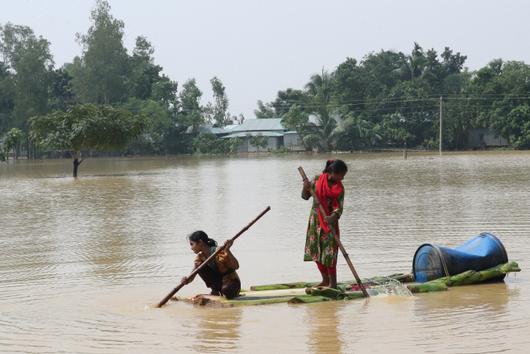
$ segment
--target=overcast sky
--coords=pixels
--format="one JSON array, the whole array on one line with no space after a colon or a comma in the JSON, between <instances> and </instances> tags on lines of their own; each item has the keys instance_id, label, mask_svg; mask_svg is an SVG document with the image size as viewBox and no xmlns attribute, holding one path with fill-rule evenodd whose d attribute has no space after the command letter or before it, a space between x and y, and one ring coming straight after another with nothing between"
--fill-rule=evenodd
<instances>
[{"instance_id":1,"label":"overcast sky","mask_svg":"<svg viewBox=\"0 0 530 354\"><path fill-rule=\"evenodd\" d=\"M216 75L225 84L232 114L242 113L248 118L253 118L257 99L268 102L274 99L278 90L291 88L302 88L312 74L324 69L332 71L349 56L360 60L369 52L390 49L409 53L415 40L425 49L434 48L439 54L446 45L467 56L466 66L472 70L482 67L495 58L530 62L530 46L528 40L530 33L530 1L522 0L499 1L487 0L364 0L320 0L233 0L109 0L112 14L125 22L125 46L132 51L135 38L140 35L146 36L155 48L155 61L164 68L164 73L181 84L189 78L195 77L207 101L211 94L209 80ZM8 22L28 26L51 42L51 49L57 68L82 52L75 40L75 32L85 33L90 25L89 14L96 2L92 0L0 0L0 24Z\"/></svg>"}]
</instances>

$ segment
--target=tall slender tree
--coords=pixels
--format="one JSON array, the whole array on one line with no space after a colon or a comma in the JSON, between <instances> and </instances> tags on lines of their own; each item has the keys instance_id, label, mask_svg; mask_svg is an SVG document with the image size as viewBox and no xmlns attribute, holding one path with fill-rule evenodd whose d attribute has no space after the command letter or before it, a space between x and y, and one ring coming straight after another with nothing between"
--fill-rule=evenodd
<instances>
[{"instance_id":1,"label":"tall slender tree","mask_svg":"<svg viewBox=\"0 0 530 354\"><path fill-rule=\"evenodd\" d=\"M48 110L48 104L51 80L51 72L53 68L53 60L49 48L49 43L46 39L36 36L30 27L8 24L0 28L0 52L2 56L5 72L5 65L12 73L12 81L11 92L13 96L13 113L9 125L27 130L27 120L34 115L45 114Z\"/></svg>"},{"instance_id":2,"label":"tall slender tree","mask_svg":"<svg viewBox=\"0 0 530 354\"><path fill-rule=\"evenodd\" d=\"M209 120L217 127L222 127L226 125L231 123L230 113L228 112L228 108L229 102L225 91L226 89L221 80L214 76L210 81L212 87L214 102L208 104L206 108L206 112L209 117Z\"/></svg>"},{"instance_id":3,"label":"tall slender tree","mask_svg":"<svg viewBox=\"0 0 530 354\"><path fill-rule=\"evenodd\" d=\"M121 20L115 19L110 12L110 4L104 0L97 0L95 9L91 13L92 24L85 35L77 34L78 41L83 46L83 52L81 58L75 58L71 69L74 91L81 101L87 103L110 104L124 101L128 96L127 78L130 72L128 54L123 44L124 24Z\"/></svg>"},{"instance_id":4,"label":"tall slender tree","mask_svg":"<svg viewBox=\"0 0 530 354\"><path fill-rule=\"evenodd\" d=\"M179 107L177 115L177 124L183 127L189 128L191 132L198 132L198 128L205 123L204 114L204 110L200 103L202 93L197 86L195 79L190 79L184 83L183 88L179 96Z\"/></svg>"},{"instance_id":5,"label":"tall slender tree","mask_svg":"<svg viewBox=\"0 0 530 354\"><path fill-rule=\"evenodd\" d=\"M11 119L14 106L15 99L14 94L14 87L13 74L9 70L7 66L4 62L0 61L0 134L8 129L11 124Z\"/></svg>"}]
</instances>

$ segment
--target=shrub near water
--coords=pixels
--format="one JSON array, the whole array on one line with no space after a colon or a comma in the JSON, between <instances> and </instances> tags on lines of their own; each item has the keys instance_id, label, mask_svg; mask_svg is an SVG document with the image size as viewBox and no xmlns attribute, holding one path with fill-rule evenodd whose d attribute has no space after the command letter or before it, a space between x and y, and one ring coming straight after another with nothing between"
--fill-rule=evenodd
<instances>
[{"instance_id":1,"label":"shrub near water","mask_svg":"<svg viewBox=\"0 0 530 354\"><path fill-rule=\"evenodd\" d=\"M240 142L239 138L225 139L221 139L217 138L214 134L199 134L193 141L193 146L194 152L198 153L207 154L228 154L237 152Z\"/></svg>"}]
</instances>

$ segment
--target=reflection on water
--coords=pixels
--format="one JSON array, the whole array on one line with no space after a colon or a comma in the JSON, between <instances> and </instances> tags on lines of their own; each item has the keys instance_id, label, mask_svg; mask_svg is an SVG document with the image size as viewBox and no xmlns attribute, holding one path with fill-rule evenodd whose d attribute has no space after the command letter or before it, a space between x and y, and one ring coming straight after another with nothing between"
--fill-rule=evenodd
<instances>
[{"instance_id":1,"label":"reflection on water","mask_svg":"<svg viewBox=\"0 0 530 354\"><path fill-rule=\"evenodd\" d=\"M310 305L305 309L306 317L304 323L308 324L310 328L310 334L308 340L308 344L312 353L322 353L326 352L337 353L341 353L343 345L340 333L339 331L341 327L340 318L338 314L342 306L338 306L335 304L318 304Z\"/></svg>"},{"instance_id":2,"label":"reflection on water","mask_svg":"<svg viewBox=\"0 0 530 354\"><path fill-rule=\"evenodd\" d=\"M305 305L276 305L226 309L204 309L174 302L160 311L146 305L158 303L191 269L194 257L184 236L201 228L220 242L233 236L269 204L272 210L235 242L233 250L240 262L243 288L255 284L319 280L314 264L302 261L308 206L300 197L300 178L296 167L302 165L309 174L318 173L329 156L281 155L220 158L90 159L83 163L79 180L71 179L71 160L25 161L0 165L0 352L59 352L109 353L122 352L282 352L349 353L356 352L389 353L429 352L480 353L511 350L518 353L530 343L527 334L530 329L530 290L526 265L530 263L530 224L529 153L476 153L438 156L412 155L404 161L399 154L342 154L350 169L345 179L346 196L341 228L343 243L360 275L364 277L410 271L414 250L424 242L455 246L485 230L497 235L505 245L510 259L518 261L522 271L517 277L508 277L505 283L453 288L446 292L405 298L391 296L352 301ZM180 290L180 296L207 292L202 282L196 281ZM352 279L345 261L339 256L338 279Z\"/></svg>"},{"instance_id":3,"label":"reflection on water","mask_svg":"<svg viewBox=\"0 0 530 354\"><path fill-rule=\"evenodd\" d=\"M512 345L510 337L494 335L498 331L509 331L520 329L520 320L511 315L507 308L508 301L518 301L519 295L519 289L511 289L504 283L495 283L472 286L456 287L445 293L427 294L432 296L421 295L421 300L415 302L414 312L422 327L421 333L427 332L432 339L442 340L448 337L457 339L462 338L457 345L444 347L444 352L450 353L474 352L477 340L492 352L503 352L511 349ZM418 337L419 347L424 347L424 351L429 349L429 342L422 341ZM471 332L473 336L473 341L465 340Z\"/></svg>"},{"instance_id":4,"label":"reflection on water","mask_svg":"<svg viewBox=\"0 0 530 354\"><path fill-rule=\"evenodd\" d=\"M240 336L240 330L242 311L240 308L233 308L229 309L224 309L220 311L202 309L198 309L197 313L198 327L197 333L194 337L196 342L194 346L198 353L225 352L229 352L234 351L237 347Z\"/></svg>"}]
</instances>

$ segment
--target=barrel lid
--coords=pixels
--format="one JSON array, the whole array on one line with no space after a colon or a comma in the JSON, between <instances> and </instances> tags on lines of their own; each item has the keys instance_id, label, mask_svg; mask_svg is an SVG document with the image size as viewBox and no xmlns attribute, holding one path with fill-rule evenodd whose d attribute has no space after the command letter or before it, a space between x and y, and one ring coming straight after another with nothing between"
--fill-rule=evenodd
<instances>
[{"instance_id":1,"label":"barrel lid","mask_svg":"<svg viewBox=\"0 0 530 354\"><path fill-rule=\"evenodd\" d=\"M413 260L413 271L416 282L424 282L444 276L443 261L436 245L425 243L420 246L415 253Z\"/></svg>"}]
</instances>

